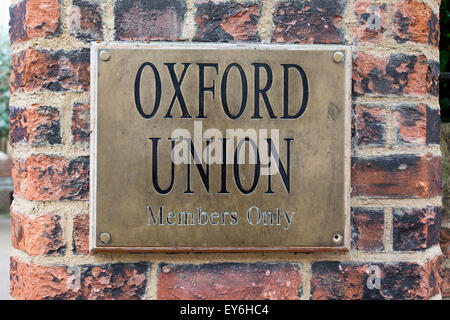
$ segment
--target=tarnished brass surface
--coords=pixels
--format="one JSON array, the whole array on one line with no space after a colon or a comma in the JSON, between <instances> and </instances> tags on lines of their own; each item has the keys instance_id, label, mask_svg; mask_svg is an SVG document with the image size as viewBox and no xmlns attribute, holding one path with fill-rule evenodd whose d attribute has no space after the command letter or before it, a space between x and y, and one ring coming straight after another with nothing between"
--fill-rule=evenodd
<instances>
[{"instance_id":1,"label":"tarnished brass surface","mask_svg":"<svg viewBox=\"0 0 450 320\"><path fill-rule=\"evenodd\" d=\"M240 46L236 45L172 44L157 43L152 45L96 44L92 47L92 55L91 222L91 248L95 250L113 249L147 251L193 250L226 251L289 250L293 251L342 250L349 246L349 204L350 106L351 50L345 46L257 45ZM157 179L161 190L170 187L172 165L171 158L172 143L169 139L175 129L187 129L194 140L194 123L204 132L215 127L226 137L226 129L267 129L270 138L270 129L279 129L279 153L281 163L287 171L287 149L290 142L290 167L288 183L283 180L280 172L270 177L261 174L253 192L245 194L238 189L233 164L226 165L226 194L223 185L222 164L210 164L209 187L193 162L190 166L190 185L187 184L187 164L174 165L174 183L170 192L162 194L155 190L152 166L155 145L157 145ZM305 112L297 119L284 119L285 73L288 77L289 115L296 114L304 98L304 86L299 69L282 65L298 65L304 72L308 88L308 98ZM255 116L255 63L269 65L274 80L265 95L261 93L268 83L268 70L259 66L259 117ZM239 165L239 177L242 189L249 190L253 183L255 164ZM238 115L242 101L243 82L237 63L245 74L247 90L246 106L241 116L231 120L224 111L222 94L226 85L226 102L232 117ZM149 62L158 70L161 85L159 110L152 116L158 89L152 67ZM200 92L201 64L216 64L217 68L204 66L204 88L214 87L214 94L206 89L202 98ZM157 220L163 206L163 225L155 224L149 212L149 206ZM205 226L198 223L199 212L207 212L209 219ZM270 102L275 119L271 119L264 97ZM181 83L179 97L175 93L174 80ZM187 114L182 117L181 94L186 105ZM175 63L172 79L166 64ZM101 241L101 233L110 234L110 241ZM109 53L107 61L100 58L102 49ZM343 52L343 61L336 60L336 52ZM204 101L204 118L199 109L200 101ZM183 64L189 63L182 82ZM263 212L271 212L273 221L267 213L265 226ZM258 224L257 208L261 209L261 219ZM142 116L138 111L136 100L140 101ZM141 67L140 84L135 82ZM228 79L222 77L229 65ZM194 226L190 214L185 215L178 212L192 212ZM168 112L173 99L173 107L169 119ZM206 164L202 161L201 165L206 175ZM249 223L247 212L252 207ZM250 144L245 143L247 153Z\"/></svg>"}]
</instances>

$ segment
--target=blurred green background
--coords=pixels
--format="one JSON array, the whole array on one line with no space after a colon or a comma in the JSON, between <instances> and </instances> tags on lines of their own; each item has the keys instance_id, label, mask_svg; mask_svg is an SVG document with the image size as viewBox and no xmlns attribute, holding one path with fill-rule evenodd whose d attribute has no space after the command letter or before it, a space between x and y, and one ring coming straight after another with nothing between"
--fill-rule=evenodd
<instances>
[{"instance_id":1,"label":"blurred green background","mask_svg":"<svg viewBox=\"0 0 450 320\"><path fill-rule=\"evenodd\" d=\"M6 28L3 24L0 28L0 138L4 137L8 137L9 123L9 91L10 69L10 61L11 57L9 45L9 40L7 26Z\"/></svg>"}]
</instances>

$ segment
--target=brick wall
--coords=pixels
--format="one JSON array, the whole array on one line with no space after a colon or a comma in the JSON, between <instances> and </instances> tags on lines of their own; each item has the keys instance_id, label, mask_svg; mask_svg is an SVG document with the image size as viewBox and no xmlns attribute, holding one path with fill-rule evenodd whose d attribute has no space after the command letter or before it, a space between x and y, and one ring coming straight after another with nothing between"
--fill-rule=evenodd
<instances>
[{"instance_id":1,"label":"brick wall","mask_svg":"<svg viewBox=\"0 0 450 320\"><path fill-rule=\"evenodd\" d=\"M11 83L11 122L10 141L14 149L13 171L15 198L11 208L13 253L11 259L11 295L18 299L201 299L205 298L278 299L430 299L449 295L449 262L444 262L439 242L441 223L441 154L439 146L438 62L439 18L439 0L306 0L286 1L258 0L240 1L172 0L137 1L131 0L12 0L10 36L13 55ZM349 44L353 46L353 82L351 251L342 253L138 254L93 254L88 252L89 214L89 42L94 41L156 41L160 40L226 42ZM380 288L372 283L374 273L380 276Z\"/></svg>"}]
</instances>

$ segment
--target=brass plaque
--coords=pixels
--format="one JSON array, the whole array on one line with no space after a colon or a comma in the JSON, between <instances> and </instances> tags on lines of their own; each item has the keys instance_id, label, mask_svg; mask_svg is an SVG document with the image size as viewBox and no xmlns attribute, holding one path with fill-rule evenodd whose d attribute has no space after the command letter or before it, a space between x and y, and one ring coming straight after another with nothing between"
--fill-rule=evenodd
<instances>
[{"instance_id":1,"label":"brass plaque","mask_svg":"<svg viewBox=\"0 0 450 320\"><path fill-rule=\"evenodd\" d=\"M351 49L347 46L196 44L163 43L145 44L101 43L92 45L91 56L92 101L91 174L91 250L152 251L266 251L275 250L308 251L346 250L349 246L350 116Z\"/></svg>"}]
</instances>

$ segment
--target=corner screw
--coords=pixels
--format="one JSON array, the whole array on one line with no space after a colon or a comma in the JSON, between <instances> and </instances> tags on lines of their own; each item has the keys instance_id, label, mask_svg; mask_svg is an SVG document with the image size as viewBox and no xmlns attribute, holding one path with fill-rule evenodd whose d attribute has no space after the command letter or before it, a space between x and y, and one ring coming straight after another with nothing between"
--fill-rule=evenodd
<instances>
[{"instance_id":1,"label":"corner screw","mask_svg":"<svg viewBox=\"0 0 450 320\"><path fill-rule=\"evenodd\" d=\"M111 241L111 235L109 233L105 232L100 234L100 239L103 244L109 244Z\"/></svg>"},{"instance_id":2,"label":"corner screw","mask_svg":"<svg viewBox=\"0 0 450 320\"><path fill-rule=\"evenodd\" d=\"M343 239L343 236L341 234L337 233L333 235L333 241L335 244L336 245L340 245Z\"/></svg>"},{"instance_id":3,"label":"corner screw","mask_svg":"<svg viewBox=\"0 0 450 320\"><path fill-rule=\"evenodd\" d=\"M344 61L344 57L345 57L343 52L338 51L333 54L333 61L337 63L340 63Z\"/></svg>"},{"instance_id":4,"label":"corner screw","mask_svg":"<svg viewBox=\"0 0 450 320\"><path fill-rule=\"evenodd\" d=\"M108 51L104 50L102 50L99 55L102 60L104 61L108 61L110 59L111 55Z\"/></svg>"}]
</instances>

